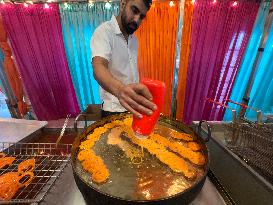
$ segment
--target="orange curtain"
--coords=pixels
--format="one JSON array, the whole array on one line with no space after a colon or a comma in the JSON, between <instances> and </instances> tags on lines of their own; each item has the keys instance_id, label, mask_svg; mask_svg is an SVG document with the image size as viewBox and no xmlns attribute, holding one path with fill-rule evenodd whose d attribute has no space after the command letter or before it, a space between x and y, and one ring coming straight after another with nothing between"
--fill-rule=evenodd
<instances>
[{"instance_id":1,"label":"orange curtain","mask_svg":"<svg viewBox=\"0 0 273 205\"><path fill-rule=\"evenodd\" d=\"M21 118L26 114L27 110L27 105L23 100L24 93L23 92L23 88L20 76L11 57L12 54L11 49L7 41L7 37L6 32L4 28L3 23L1 16L0 17L0 46L2 49L4 56L4 62L3 66L7 75L8 80L17 99L18 107L19 113L20 111Z\"/></svg>"},{"instance_id":2,"label":"orange curtain","mask_svg":"<svg viewBox=\"0 0 273 205\"><path fill-rule=\"evenodd\" d=\"M138 66L140 75L140 79L144 78L144 77L162 81L166 83L166 90L165 101L162 113L168 116L170 115L171 109L172 89L174 73L175 54L176 50L176 40L178 25L179 5L177 1L174 1L174 5L171 7L169 1L165 2L153 2L152 6L149 11L145 19L136 33L139 42L138 59Z\"/></svg>"},{"instance_id":3,"label":"orange curtain","mask_svg":"<svg viewBox=\"0 0 273 205\"><path fill-rule=\"evenodd\" d=\"M181 41L180 59L180 63L178 77L178 83L177 92L176 96L177 104L176 118L180 120L183 118L184 106L186 87L186 81L188 66L190 51L191 36L192 28L192 22L194 7L193 1L191 0L187 0L185 1L184 10L183 25Z\"/></svg>"}]
</instances>

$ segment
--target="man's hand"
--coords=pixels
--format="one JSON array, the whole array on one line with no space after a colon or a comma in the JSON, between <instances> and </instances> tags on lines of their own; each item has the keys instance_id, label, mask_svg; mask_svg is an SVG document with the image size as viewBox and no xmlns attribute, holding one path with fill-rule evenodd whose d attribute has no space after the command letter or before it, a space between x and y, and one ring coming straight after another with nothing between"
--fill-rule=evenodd
<instances>
[{"instance_id":1,"label":"man's hand","mask_svg":"<svg viewBox=\"0 0 273 205\"><path fill-rule=\"evenodd\" d=\"M141 84L133 84L125 85L120 81L114 78L110 72L108 68L108 61L101 57L94 57L92 60L94 72L94 77L105 90L118 98L120 103L125 109L129 111L135 116L142 119L142 113L147 115L151 115L157 108L155 104L151 102L152 96L148 89L145 85Z\"/></svg>"},{"instance_id":2,"label":"man's hand","mask_svg":"<svg viewBox=\"0 0 273 205\"><path fill-rule=\"evenodd\" d=\"M127 85L124 85L119 88L117 96L116 96L123 107L129 111L135 116L139 118L143 118L141 113L148 115L152 115L153 111L157 109L156 105L152 102L152 96L148 89L145 85L141 84L131 84Z\"/></svg>"}]
</instances>

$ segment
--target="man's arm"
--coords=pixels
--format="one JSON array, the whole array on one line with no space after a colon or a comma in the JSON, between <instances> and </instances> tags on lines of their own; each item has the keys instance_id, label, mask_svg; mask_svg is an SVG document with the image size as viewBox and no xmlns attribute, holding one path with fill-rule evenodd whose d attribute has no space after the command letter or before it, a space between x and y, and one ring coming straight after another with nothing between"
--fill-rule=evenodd
<instances>
[{"instance_id":1,"label":"man's arm","mask_svg":"<svg viewBox=\"0 0 273 205\"><path fill-rule=\"evenodd\" d=\"M103 89L115 96L116 96L123 107L134 115L140 118L142 117L141 113L144 113L150 116L156 108L155 104L151 102L152 96L146 86L142 84L133 84L125 85L120 81L114 78L108 69L108 62L104 57L95 56L92 60L93 67L94 71L94 76Z\"/></svg>"}]
</instances>

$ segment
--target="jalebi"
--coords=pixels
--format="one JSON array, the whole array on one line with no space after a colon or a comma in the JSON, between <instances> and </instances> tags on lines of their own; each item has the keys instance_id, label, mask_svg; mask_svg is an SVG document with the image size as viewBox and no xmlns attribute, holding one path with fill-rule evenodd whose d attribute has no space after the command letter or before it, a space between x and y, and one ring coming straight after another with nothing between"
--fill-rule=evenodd
<instances>
[{"instance_id":1,"label":"jalebi","mask_svg":"<svg viewBox=\"0 0 273 205\"><path fill-rule=\"evenodd\" d=\"M115 120L112 122L110 123L113 124L115 126L122 126L123 124L124 123L120 120Z\"/></svg>"},{"instance_id":2,"label":"jalebi","mask_svg":"<svg viewBox=\"0 0 273 205\"><path fill-rule=\"evenodd\" d=\"M7 155L1 152L0 153L0 158L2 158L6 156Z\"/></svg>"},{"instance_id":3,"label":"jalebi","mask_svg":"<svg viewBox=\"0 0 273 205\"><path fill-rule=\"evenodd\" d=\"M172 137L176 139L178 139L186 141L193 141L193 137L189 134L183 133L178 132L174 130L172 130L170 134L171 136Z\"/></svg>"},{"instance_id":4,"label":"jalebi","mask_svg":"<svg viewBox=\"0 0 273 205\"><path fill-rule=\"evenodd\" d=\"M206 161L204 155L200 152L195 152L188 148L176 142L177 143L173 143L169 146L172 151L176 152L180 155L188 159L193 163L197 165L204 165Z\"/></svg>"},{"instance_id":5,"label":"jalebi","mask_svg":"<svg viewBox=\"0 0 273 205\"><path fill-rule=\"evenodd\" d=\"M0 169L4 168L6 166L10 166L13 162L15 159L15 157L3 157L1 158L0 159Z\"/></svg>"},{"instance_id":6,"label":"jalebi","mask_svg":"<svg viewBox=\"0 0 273 205\"><path fill-rule=\"evenodd\" d=\"M32 180L34 176L33 169L34 171L35 165L35 159L31 159L24 161L18 165L18 172L9 172L4 174L0 176L0 200L4 200L6 201L12 199L13 197L20 188L24 187L29 185L29 184ZM2 164L2 168L3 167L7 165L11 165L15 159L15 157L4 157L0 158L0 167Z\"/></svg>"},{"instance_id":7,"label":"jalebi","mask_svg":"<svg viewBox=\"0 0 273 205\"><path fill-rule=\"evenodd\" d=\"M11 181L8 181L8 182L0 184L0 201L2 200L7 201L11 200L18 190L20 188L18 183L15 183Z\"/></svg>"},{"instance_id":8,"label":"jalebi","mask_svg":"<svg viewBox=\"0 0 273 205\"><path fill-rule=\"evenodd\" d=\"M125 118L123 121L123 122L126 126L131 127L132 126L133 118L128 117L130 118Z\"/></svg>"},{"instance_id":9,"label":"jalebi","mask_svg":"<svg viewBox=\"0 0 273 205\"><path fill-rule=\"evenodd\" d=\"M87 140L86 140L82 142L81 141L80 148L83 149L89 149L93 147L95 143L96 142L100 139L101 135L105 133L107 130L108 129L104 127L100 127L95 129L94 128L93 133L92 133L87 136Z\"/></svg>"},{"instance_id":10,"label":"jalebi","mask_svg":"<svg viewBox=\"0 0 273 205\"><path fill-rule=\"evenodd\" d=\"M114 127L115 125L111 123L108 123L103 126L103 127L107 129L110 129Z\"/></svg>"},{"instance_id":11,"label":"jalebi","mask_svg":"<svg viewBox=\"0 0 273 205\"><path fill-rule=\"evenodd\" d=\"M109 171L105 165L103 161L100 157L93 154L89 154L87 155L88 159L84 160L82 163L83 169L84 169L89 172L92 176L92 180L97 183L102 183L106 181L109 177Z\"/></svg>"},{"instance_id":12,"label":"jalebi","mask_svg":"<svg viewBox=\"0 0 273 205\"><path fill-rule=\"evenodd\" d=\"M126 133L127 133L127 137L134 143L148 150L151 154L156 155L157 158L163 163L167 165L174 171L179 173L183 173L187 178L192 179L196 177L196 171L192 169L187 165L186 161L175 154L167 150L165 146L161 144L157 143L151 139L147 138L148 139L141 139L141 140L135 137L132 130L128 127L124 126L123 128Z\"/></svg>"},{"instance_id":13,"label":"jalebi","mask_svg":"<svg viewBox=\"0 0 273 205\"><path fill-rule=\"evenodd\" d=\"M18 165L18 171L19 173L23 173L28 171L32 172L35 168L35 159L33 158L31 159L29 159L22 162Z\"/></svg>"},{"instance_id":14,"label":"jalebi","mask_svg":"<svg viewBox=\"0 0 273 205\"><path fill-rule=\"evenodd\" d=\"M166 147L177 153L183 157L188 159L193 163L197 165L204 165L205 161L205 159L204 155L200 152L195 152L188 148L177 142L172 142L167 139L164 137L158 134L152 134L151 136L150 134L150 139Z\"/></svg>"},{"instance_id":15,"label":"jalebi","mask_svg":"<svg viewBox=\"0 0 273 205\"><path fill-rule=\"evenodd\" d=\"M91 149L94 145L95 143L95 141L91 139L87 139L89 140L82 141L80 145L80 149L87 150Z\"/></svg>"},{"instance_id":16,"label":"jalebi","mask_svg":"<svg viewBox=\"0 0 273 205\"><path fill-rule=\"evenodd\" d=\"M115 144L119 146L124 150L126 155L135 163L135 159L139 160L139 158L134 156L137 154L139 155L139 152L134 152L132 148L127 149L129 144L125 141L123 142L119 136L122 132L126 132L129 139L135 144L143 148L147 149L150 153L154 155L162 162L169 166L172 170L176 172L183 173L187 178L192 179L196 177L196 170L190 168L185 160L174 153L175 152L185 158L189 159L193 163L198 165L202 165L205 163L205 159L204 155L200 152L193 152L197 150L198 144L193 141L193 137L191 135L174 131L171 132L171 136L176 139L183 140L187 142L192 142L188 144L188 148L183 145L177 142L172 142L165 138L160 135L152 133L148 139L139 140L139 139L135 137L133 132L131 128L132 122L132 118L125 118L123 121L118 120L108 123L101 127L95 129L92 133L87 136L87 140L83 141L80 145L80 149L78 155L78 159L81 163L84 169L89 172L92 176L92 180L97 183L102 183L106 181L109 177L109 171L103 161L100 157L96 155L92 149L97 141L99 140L102 134L115 127L118 127L118 138L113 138L110 133L108 137L108 144ZM167 151L169 148L173 152Z\"/></svg>"},{"instance_id":17,"label":"jalebi","mask_svg":"<svg viewBox=\"0 0 273 205\"><path fill-rule=\"evenodd\" d=\"M17 172L10 172L6 173L0 176L0 184L6 183L9 182L17 183L20 179L20 174Z\"/></svg>"},{"instance_id":18,"label":"jalebi","mask_svg":"<svg viewBox=\"0 0 273 205\"><path fill-rule=\"evenodd\" d=\"M192 151L199 151L201 149L200 145L196 142L188 142L187 145Z\"/></svg>"},{"instance_id":19,"label":"jalebi","mask_svg":"<svg viewBox=\"0 0 273 205\"><path fill-rule=\"evenodd\" d=\"M26 186L24 187L28 186L34 177L34 173L30 171L26 172L25 172L21 174L18 182L19 183L21 184L19 185ZM26 177L28 177L28 180L25 181L25 179L22 184L20 181L22 179Z\"/></svg>"},{"instance_id":20,"label":"jalebi","mask_svg":"<svg viewBox=\"0 0 273 205\"><path fill-rule=\"evenodd\" d=\"M94 151L90 149L91 150L84 150L86 149L79 151L78 156L78 160L81 161L88 160L90 156L91 156L95 155Z\"/></svg>"},{"instance_id":21,"label":"jalebi","mask_svg":"<svg viewBox=\"0 0 273 205\"><path fill-rule=\"evenodd\" d=\"M107 168L106 167L102 167L102 169L98 170L100 169L96 169L96 171L92 173L92 180L96 182L97 183L102 183L106 181L109 177L109 172Z\"/></svg>"},{"instance_id":22,"label":"jalebi","mask_svg":"<svg viewBox=\"0 0 273 205\"><path fill-rule=\"evenodd\" d=\"M28 186L29 184L32 180L34 176L33 172L27 172L20 174L22 173L16 172L9 172L0 176L0 200L6 200L4 201L11 200L18 190L19 189L23 187ZM24 181L22 184L20 181L20 180L26 178L24 177L28 177L28 180Z\"/></svg>"},{"instance_id":23,"label":"jalebi","mask_svg":"<svg viewBox=\"0 0 273 205\"><path fill-rule=\"evenodd\" d=\"M105 133L110 127L114 127L115 126L111 124L107 124L102 127L101 127L94 129L92 133L87 136L87 140L81 142L80 146L80 150L78 154L78 160L82 162L81 163L84 169L89 172L92 176L92 180L97 183L101 183L105 182L108 178L109 176L109 172L102 159L98 156L95 153L92 149L96 142L100 139L101 135Z\"/></svg>"}]
</instances>

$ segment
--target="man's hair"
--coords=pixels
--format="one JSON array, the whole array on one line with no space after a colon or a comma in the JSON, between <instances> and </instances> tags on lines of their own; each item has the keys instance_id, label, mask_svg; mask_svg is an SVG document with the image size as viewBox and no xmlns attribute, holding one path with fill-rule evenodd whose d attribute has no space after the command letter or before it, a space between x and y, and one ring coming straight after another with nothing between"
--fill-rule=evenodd
<instances>
[{"instance_id":1,"label":"man's hair","mask_svg":"<svg viewBox=\"0 0 273 205\"><path fill-rule=\"evenodd\" d=\"M144 3L148 10L149 10L152 4L152 0L143 0Z\"/></svg>"}]
</instances>

